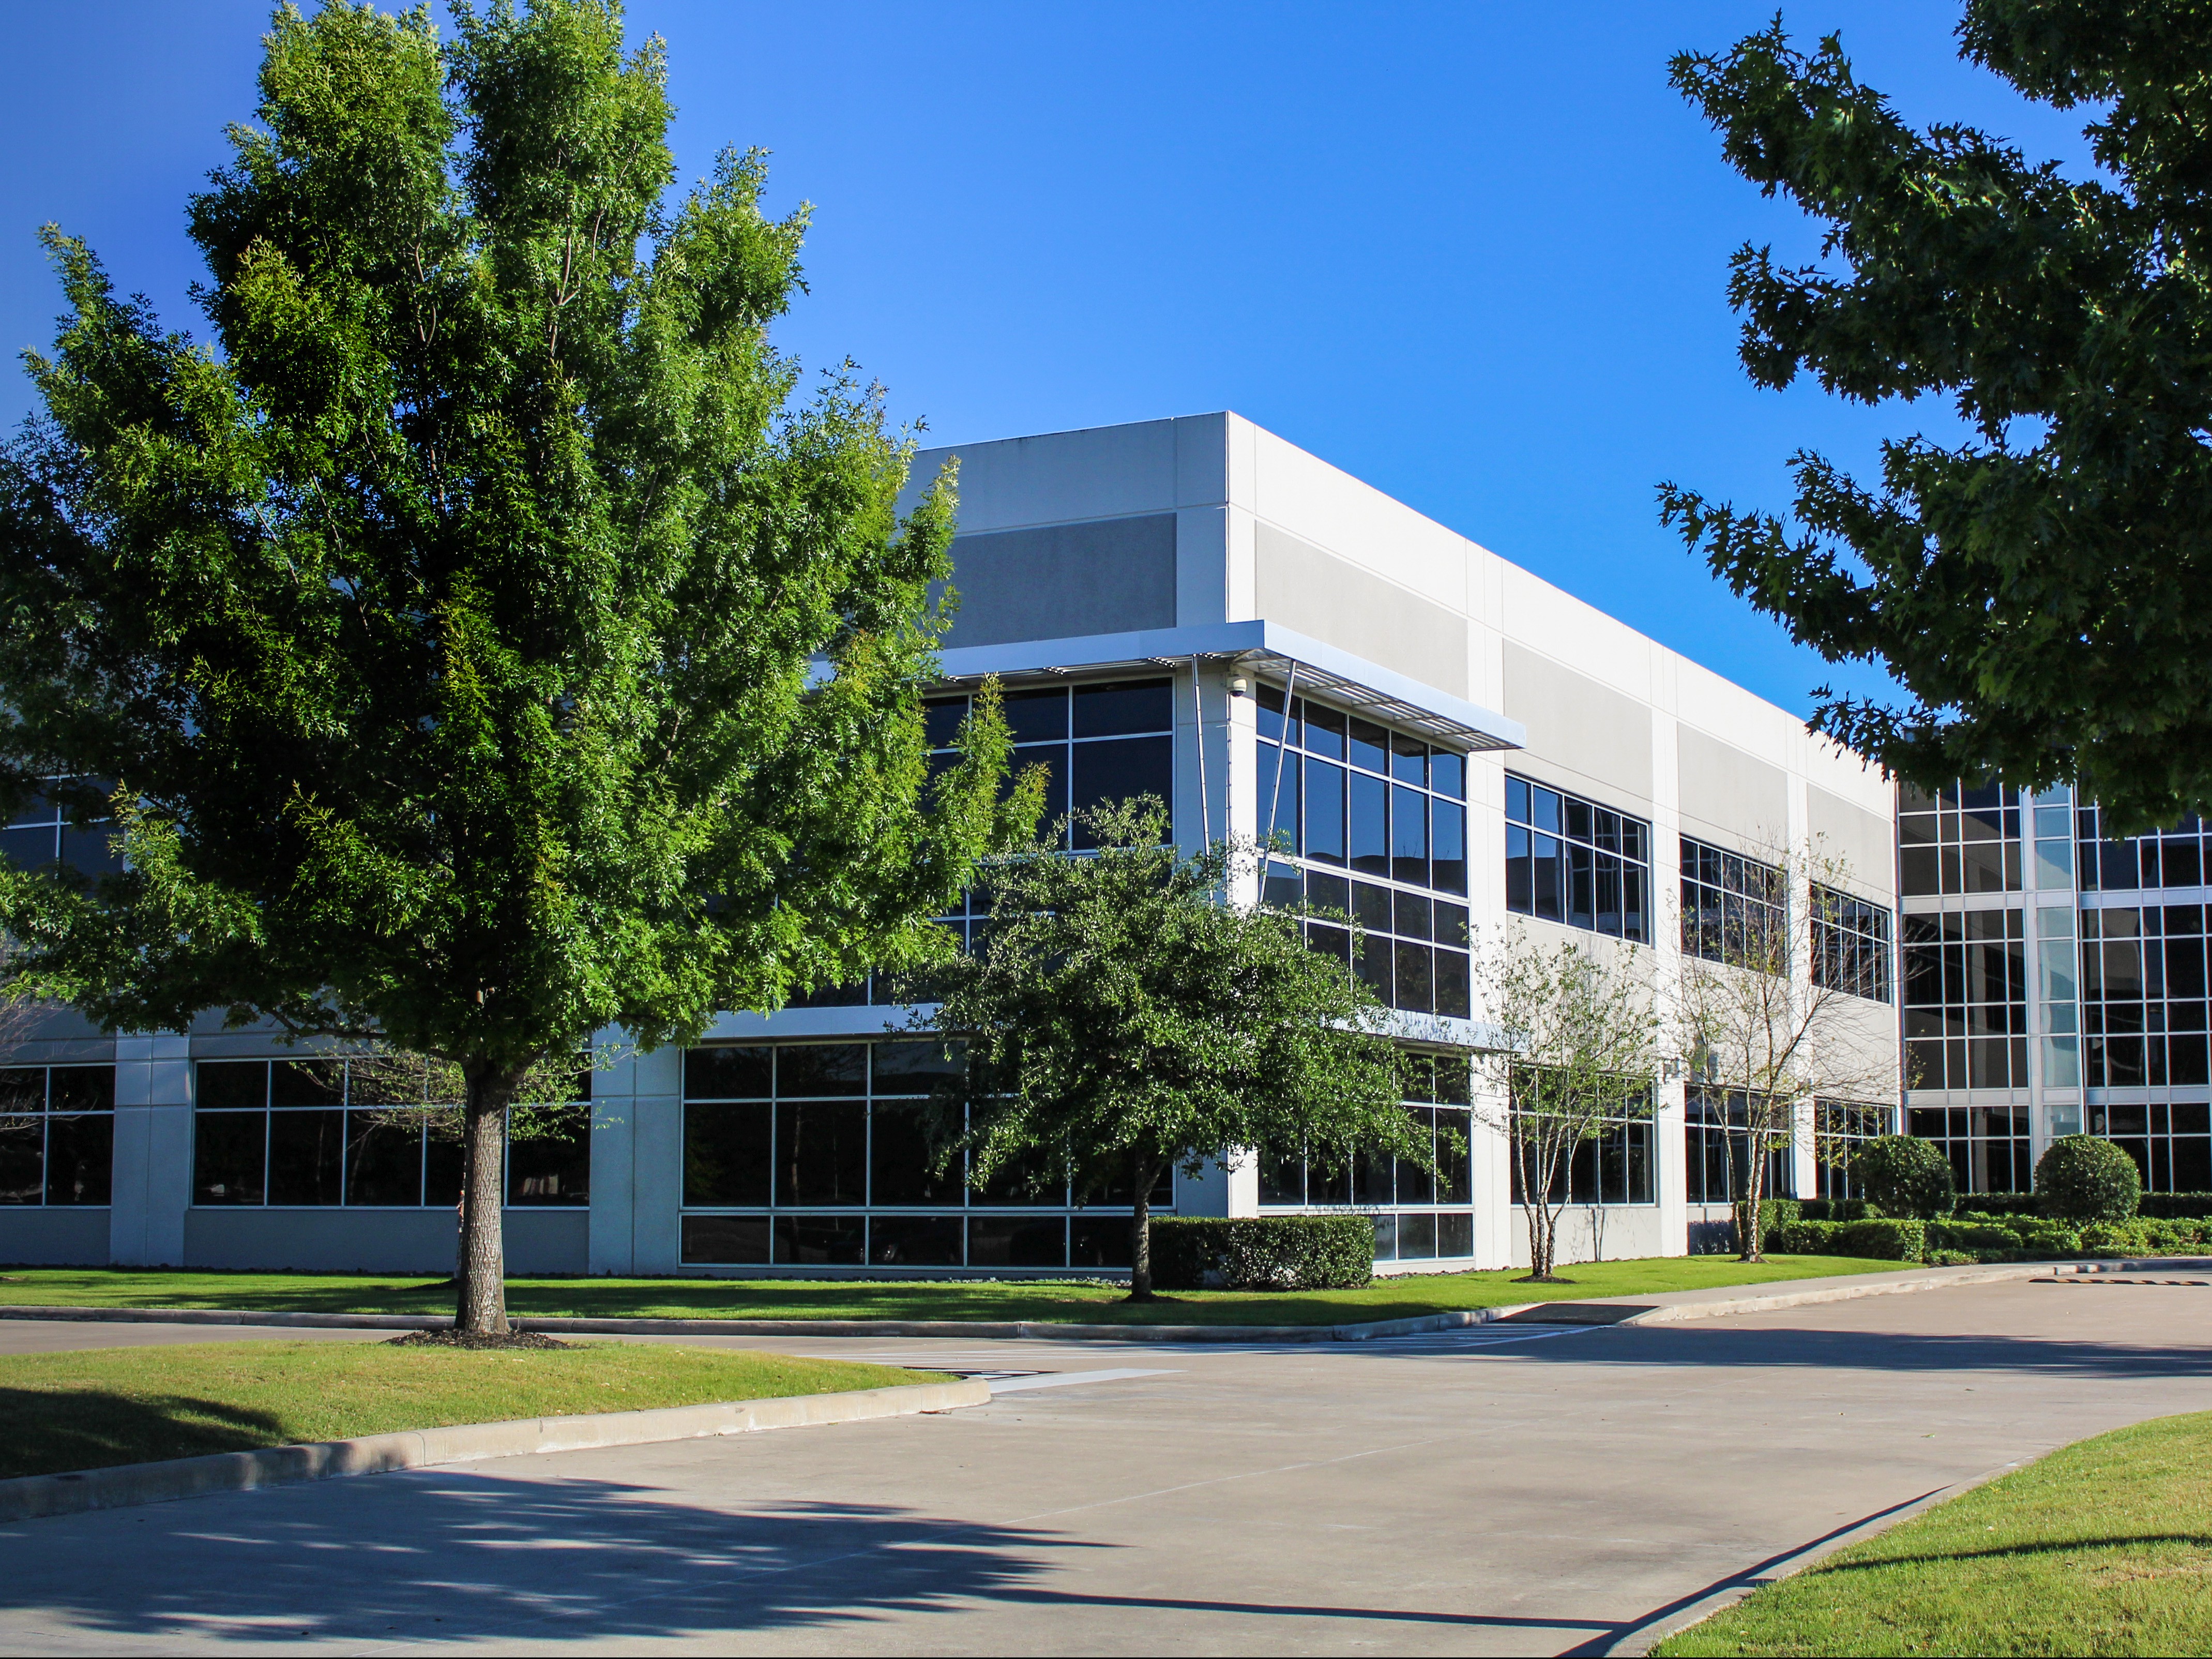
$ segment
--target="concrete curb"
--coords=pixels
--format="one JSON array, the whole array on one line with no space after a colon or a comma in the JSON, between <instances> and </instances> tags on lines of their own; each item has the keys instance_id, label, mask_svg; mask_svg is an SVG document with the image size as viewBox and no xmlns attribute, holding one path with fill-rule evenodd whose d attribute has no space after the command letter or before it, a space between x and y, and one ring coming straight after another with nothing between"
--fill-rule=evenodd
<instances>
[{"instance_id":1,"label":"concrete curb","mask_svg":"<svg viewBox=\"0 0 2212 1659\"><path fill-rule=\"evenodd\" d=\"M2032 1458L2010 1462L1869 1516L1797 1549L1760 1564L1686 1602L1674 1604L1625 1631L1601 1651L1608 1659L1640 1659L1666 1638L1698 1625L1745 1600L1762 1588L1802 1572L1829 1557L2036 1461Z\"/></svg>"},{"instance_id":2,"label":"concrete curb","mask_svg":"<svg viewBox=\"0 0 2212 1659\"><path fill-rule=\"evenodd\" d=\"M377 1435L314 1444L298 1444L0 1481L0 1523L167 1501L219 1492L517 1455L657 1443L945 1411L989 1402L988 1382L974 1379L630 1412L522 1419Z\"/></svg>"},{"instance_id":3,"label":"concrete curb","mask_svg":"<svg viewBox=\"0 0 2212 1659\"><path fill-rule=\"evenodd\" d=\"M672 1318L514 1317L514 1328L554 1334L850 1337L939 1337L972 1340L1048 1340L1141 1342L1304 1342L1352 1341L1454 1328L1495 1322L1538 1304L1516 1304L1398 1319L1336 1325L1239 1326L1066 1324L1047 1322L687 1319ZM0 1318L271 1328L414 1330L449 1328L452 1320L441 1316L295 1313L0 1304Z\"/></svg>"}]
</instances>

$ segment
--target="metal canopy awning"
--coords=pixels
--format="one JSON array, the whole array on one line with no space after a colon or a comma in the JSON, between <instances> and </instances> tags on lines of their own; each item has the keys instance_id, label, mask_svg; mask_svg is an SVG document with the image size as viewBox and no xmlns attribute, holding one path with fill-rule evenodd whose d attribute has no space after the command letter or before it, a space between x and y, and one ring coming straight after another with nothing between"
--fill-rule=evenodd
<instances>
[{"instance_id":1,"label":"metal canopy awning","mask_svg":"<svg viewBox=\"0 0 2212 1659\"><path fill-rule=\"evenodd\" d=\"M1008 683L1143 668L1172 668L1198 661L1237 667L1284 684L1295 677L1297 689L1363 715L1419 733L1444 746L1475 753L1525 747L1525 727L1499 714L1264 620L947 649L939 654L946 685L970 685L994 675Z\"/></svg>"}]
</instances>

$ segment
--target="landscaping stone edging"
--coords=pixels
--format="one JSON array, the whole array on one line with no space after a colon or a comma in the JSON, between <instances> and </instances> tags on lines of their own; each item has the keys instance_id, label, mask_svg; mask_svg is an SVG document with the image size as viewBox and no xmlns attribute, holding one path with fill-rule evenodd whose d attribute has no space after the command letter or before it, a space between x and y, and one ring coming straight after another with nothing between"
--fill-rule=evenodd
<instances>
[{"instance_id":1,"label":"landscaping stone edging","mask_svg":"<svg viewBox=\"0 0 2212 1659\"><path fill-rule=\"evenodd\" d=\"M943 1411L988 1403L988 1382L965 1377L957 1381L628 1412L539 1418L382 1434L313 1444L296 1444L0 1481L0 1523L174 1500L213 1493L524 1455L652 1443Z\"/></svg>"}]
</instances>

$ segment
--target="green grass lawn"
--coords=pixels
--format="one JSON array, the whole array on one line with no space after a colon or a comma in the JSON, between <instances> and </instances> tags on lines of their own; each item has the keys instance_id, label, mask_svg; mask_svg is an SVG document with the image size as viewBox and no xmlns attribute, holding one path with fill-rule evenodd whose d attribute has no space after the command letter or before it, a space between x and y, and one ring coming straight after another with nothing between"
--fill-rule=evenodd
<instances>
[{"instance_id":1,"label":"green grass lawn","mask_svg":"<svg viewBox=\"0 0 2212 1659\"><path fill-rule=\"evenodd\" d=\"M1653 1650L1656 1655L2199 1655L2212 1651L2212 1413L2167 1418L2081 1441L1774 1584Z\"/></svg>"},{"instance_id":2,"label":"green grass lawn","mask_svg":"<svg viewBox=\"0 0 2212 1659\"><path fill-rule=\"evenodd\" d=\"M1115 1323L1322 1324L1395 1318L1537 1301L1641 1297L1659 1292L1900 1269L1916 1264L1829 1256L1773 1257L1754 1267L1720 1255L1585 1263L1565 1270L1572 1283L1540 1285L1519 1283L1515 1270L1382 1279L1361 1290L1281 1293L1179 1291L1172 1300L1133 1307L1115 1286L1090 1281L959 1281L894 1282L596 1278L517 1279L507 1282L508 1309L517 1315L760 1318L1004 1320ZM451 1289L393 1276L168 1272L161 1270L19 1268L0 1274L0 1304L340 1312L445 1313L453 1307Z\"/></svg>"},{"instance_id":3,"label":"green grass lawn","mask_svg":"<svg viewBox=\"0 0 2212 1659\"><path fill-rule=\"evenodd\" d=\"M941 1379L932 1375L882 1366L643 1344L588 1343L562 1350L470 1351L329 1340L235 1342L0 1356L0 1479L261 1447L529 1417L618 1411L866 1389Z\"/></svg>"}]
</instances>

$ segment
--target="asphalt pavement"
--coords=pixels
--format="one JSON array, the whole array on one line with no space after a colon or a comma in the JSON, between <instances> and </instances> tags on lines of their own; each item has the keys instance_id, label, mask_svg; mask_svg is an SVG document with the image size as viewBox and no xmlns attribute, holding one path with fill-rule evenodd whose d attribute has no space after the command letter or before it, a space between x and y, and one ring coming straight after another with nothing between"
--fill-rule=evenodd
<instances>
[{"instance_id":1,"label":"asphalt pavement","mask_svg":"<svg viewBox=\"0 0 2212 1659\"><path fill-rule=\"evenodd\" d=\"M2146 1274L1967 1286L1661 1326L1498 1326L1370 1342L1275 1346L757 1338L743 1346L967 1371L994 1377L993 1404L952 1413L427 1469L0 1527L0 1650L35 1653L388 1652L446 1647L500 1653L1602 1653L1653 1618L1843 1530L2079 1437L2148 1417L2212 1407L2212 1285ZM42 1325L3 1321L0 1347L254 1339L248 1328Z\"/></svg>"}]
</instances>

